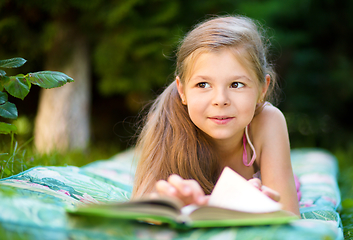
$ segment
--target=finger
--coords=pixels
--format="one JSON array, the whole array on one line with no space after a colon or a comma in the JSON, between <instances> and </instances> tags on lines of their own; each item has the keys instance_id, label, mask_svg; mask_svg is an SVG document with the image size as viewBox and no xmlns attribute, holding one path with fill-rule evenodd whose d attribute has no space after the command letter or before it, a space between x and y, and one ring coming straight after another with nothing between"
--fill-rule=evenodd
<instances>
[{"instance_id":1,"label":"finger","mask_svg":"<svg viewBox=\"0 0 353 240\"><path fill-rule=\"evenodd\" d=\"M261 190L262 183L260 179L256 178L253 178L247 181L250 183L255 187L260 190Z\"/></svg>"},{"instance_id":2,"label":"finger","mask_svg":"<svg viewBox=\"0 0 353 240\"><path fill-rule=\"evenodd\" d=\"M177 194L177 189L171 185L171 184L164 180L161 180L157 181L156 185L155 185L157 193L161 195L174 196Z\"/></svg>"},{"instance_id":3,"label":"finger","mask_svg":"<svg viewBox=\"0 0 353 240\"><path fill-rule=\"evenodd\" d=\"M169 183L178 190L178 196L186 205L193 204L204 205L208 202L204 198L204 193L201 187L198 182L192 179L188 179L186 180L177 175L171 175L168 179L168 183Z\"/></svg>"},{"instance_id":4,"label":"finger","mask_svg":"<svg viewBox=\"0 0 353 240\"><path fill-rule=\"evenodd\" d=\"M158 199L160 195L156 192L153 192L151 193L147 196L151 199Z\"/></svg>"},{"instance_id":5,"label":"finger","mask_svg":"<svg viewBox=\"0 0 353 240\"><path fill-rule=\"evenodd\" d=\"M261 188L262 192L266 195L272 199L277 202L280 200L280 194L274 190L263 185Z\"/></svg>"},{"instance_id":6,"label":"finger","mask_svg":"<svg viewBox=\"0 0 353 240\"><path fill-rule=\"evenodd\" d=\"M205 204L203 205L207 205L211 196L212 195L205 195L204 198L205 200Z\"/></svg>"},{"instance_id":7,"label":"finger","mask_svg":"<svg viewBox=\"0 0 353 240\"><path fill-rule=\"evenodd\" d=\"M195 203L199 205L206 205L208 201L205 197L205 194L198 182L194 180L186 180L186 182L190 187L192 191L192 203Z\"/></svg>"},{"instance_id":8,"label":"finger","mask_svg":"<svg viewBox=\"0 0 353 240\"><path fill-rule=\"evenodd\" d=\"M171 174L168 179L168 183L172 185L172 186L176 188L179 193L184 196L189 196L192 194L192 190L191 187L187 184L187 180L185 180L179 176L175 174Z\"/></svg>"}]
</instances>

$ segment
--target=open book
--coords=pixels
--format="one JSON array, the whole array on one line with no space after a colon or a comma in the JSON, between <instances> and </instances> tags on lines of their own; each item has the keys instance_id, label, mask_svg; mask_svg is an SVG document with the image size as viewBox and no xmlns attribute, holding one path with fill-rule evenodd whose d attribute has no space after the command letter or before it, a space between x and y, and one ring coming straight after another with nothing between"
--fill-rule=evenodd
<instances>
[{"instance_id":1,"label":"open book","mask_svg":"<svg viewBox=\"0 0 353 240\"><path fill-rule=\"evenodd\" d=\"M281 205L268 197L242 177L227 166L223 171L213 190L207 206L202 206L190 205L183 207L181 203L177 199L167 198L149 199L147 198L120 203L100 204L88 205L72 210L66 210L73 214L107 217L143 221L156 224L166 223L175 228L219 227L232 226L243 226L258 225L281 224L287 223L298 218L295 214L280 209Z\"/></svg>"}]
</instances>

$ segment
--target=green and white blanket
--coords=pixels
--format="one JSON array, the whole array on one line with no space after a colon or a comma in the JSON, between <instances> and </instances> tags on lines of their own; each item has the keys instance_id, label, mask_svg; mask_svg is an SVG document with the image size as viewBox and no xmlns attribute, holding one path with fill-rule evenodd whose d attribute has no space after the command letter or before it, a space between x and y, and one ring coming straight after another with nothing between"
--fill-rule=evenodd
<instances>
[{"instance_id":1,"label":"green and white blanket","mask_svg":"<svg viewBox=\"0 0 353 240\"><path fill-rule=\"evenodd\" d=\"M11 177L0 180L0 239L127 239L242 239L263 239L274 240L293 239L297 240L314 239L343 239L343 233L340 218L338 212L340 204L340 194L337 182L338 167L336 159L328 152L318 149L298 149L291 152L293 170L300 179L302 196L300 203L300 208L302 219L286 225L197 229L185 231L171 229L166 226L157 226L131 221L89 217L85 218L70 216L65 212L65 208L75 207L84 204L100 202L127 201L130 196L135 168L132 162L133 150L129 150L119 154L107 160L94 162L80 168L71 166L63 167L36 167Z\"/></svg>"}]
</instances>

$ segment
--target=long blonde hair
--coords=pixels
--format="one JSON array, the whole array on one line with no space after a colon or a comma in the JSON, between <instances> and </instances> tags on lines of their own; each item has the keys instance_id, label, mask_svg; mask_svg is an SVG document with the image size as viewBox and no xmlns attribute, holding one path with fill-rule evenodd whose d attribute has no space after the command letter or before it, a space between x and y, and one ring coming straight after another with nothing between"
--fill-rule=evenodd
<instances>
[{"instance_id":1,"label":"long blonde hair","mask_svg":"<svg viewBox=\"0 0 353 240\"><path fill-rule=\"evenodd\" d=\"M162 179L166 180L170 174L177 174L186 179L196 179L206 194L210 194L219 175L218 155L208 136L195 126L188 115L187 106L183 105L177 90L176 84L174 80L155 101L150 109L139 137L136 148L139 160L137 167L133 192L133 197L137 197L151 191L157 181ZM238 55L238 59L256 75L260 85L265 84L265 77L268 73L271 77L271 85L265 97L269 101L275 81L275 75L266 59L266 47L263 43L261 34L256 24L249 18L237 16L235 17L217 17L197 25L182 41L177 54L177 64L175 74L183 84L188 80L193 65L199 54L208 51L217 51L228 48Z\"/></svg>"}]
</instances>

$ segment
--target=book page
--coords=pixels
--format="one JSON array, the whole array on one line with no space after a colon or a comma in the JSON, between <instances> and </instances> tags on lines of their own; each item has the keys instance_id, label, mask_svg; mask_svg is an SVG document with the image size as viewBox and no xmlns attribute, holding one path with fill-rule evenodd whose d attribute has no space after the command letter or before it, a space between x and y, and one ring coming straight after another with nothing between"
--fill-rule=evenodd
<instances>
[{"instance_id":1,"label":"book page","mask_svg":"<svg viewBox=\"0 0 353 240\"><path fill-rule=\"evenodd\" d=\"M225 167L211 194L208 205L240 211L254 213L259 213L272 212L276 211L281 210L281 205L268 197L250 183L244 178L234 171L228 167Z\"/></svg>"}]
</instances>

